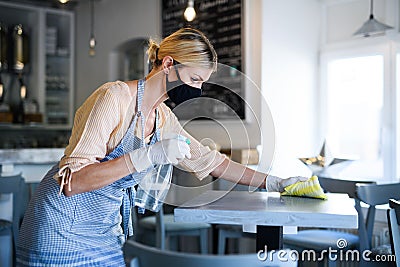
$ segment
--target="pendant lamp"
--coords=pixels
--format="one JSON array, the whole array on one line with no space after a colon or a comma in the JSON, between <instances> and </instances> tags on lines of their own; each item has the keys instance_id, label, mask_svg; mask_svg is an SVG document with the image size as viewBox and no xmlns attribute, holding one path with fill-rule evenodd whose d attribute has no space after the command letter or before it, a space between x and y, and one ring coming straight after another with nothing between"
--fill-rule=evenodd
<instances>
[{"instance_id":1,"label":"pendant lamp","mask_svg":"<svg viewBox=\"0 0 400 267\"><path fill-rule=\"evenodd\" d=\"M360 35L364 37L369 37L372 35L382 34L387 30L392 29L394 28L390 26L382 23L375 19L373 13L373 0L371 0L370 3L370 15L368 21L367 21L362 25L360 29L356 31L353 35L355 36L359 36Z\"/></svg>"},{"instance_id":2,"label":"pendant lamp","mask_svg":"<svg viewBox=\"0 0 400 267\"><path fill-rule=\"evenodd\" d=\"M4 87L1 77L1 72L0 75L0 105L3 101L4 97Z\"/></svg>"},{"instance_id":3,"label":"pendant lamp","mask_svg":"<svg viewBox=\"0 0 400 267\"><path fill-rule=\"evenodd\" d=\"M194 0L188 0L188 5L184 12L184 18L189 22L193 21L194 20L196 16L196 12L194 8Z\"/></svg>"},{"instance_id":4,"label":"pendant lamp","mask_svg":"<svg viewBox=\"0 0 400 267\"><path fill-rule=\"evenodd\" d=\"M91 18L90 27L90 31L89 48L89 55L93 57L96 53L95 48L96 44L96 40L94 34L94 15L95 17L94 10L94 0L90 0L90 20Z\"/></svg>"}]
</instances>

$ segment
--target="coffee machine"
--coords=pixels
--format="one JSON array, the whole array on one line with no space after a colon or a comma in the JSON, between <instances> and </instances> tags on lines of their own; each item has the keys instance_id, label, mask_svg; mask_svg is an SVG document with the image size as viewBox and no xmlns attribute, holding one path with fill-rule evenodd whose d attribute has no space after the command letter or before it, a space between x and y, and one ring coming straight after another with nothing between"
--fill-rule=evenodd
<instances>
[{"instance_id":1,"label":"coffee machine","mask_svg":"<svg viewBox=\"0 0 400 267\"><path fill-rule=\"evenodd\" d=\"M13 118L12 114L10 111L10 106L4 101L5 99L5 93L6 87L4 83L3 79L4 71L5 73L8 69L8 33L7 26L3 23L0 22L0 122L12 122Z\"/></svg>"},{"instance_id":2,"label":"coffee machine","mask_svg":"<svg viewBox=\"0 0 400 267\"><path fill-rule=\"evenodd\" d=\"M29 48L29 39L25 28L22 24L18 24L13 26L10 33L9 66L10 71L14 74L13 81L13 86L18 88L16 96L18 100L14 102L13 109L13 113L14 117L13 122L16 123L22 123L25 121L24 117L26 109L25 107L27 104L27 87L24 81L24 75L29 72L29 61L30 57ZM15 86L15 80L19 81Z\"/></svg>"},{"instance_id":3,"label":"coffee machine","mask_svg":"<svg viewBox=\"0 0 400 267\"><path fill-rule=\"evenodd\" d=\"M0 108L0 122L22 123L31 121L27 115L27 111L30 114L35 114L38 110L36 101L28 100L28 88L25 80L28 78L30 63L30 43L26 28L21 24L9 25L8 27L4 23L0 23Z\"/></svg>"}]
</instances>

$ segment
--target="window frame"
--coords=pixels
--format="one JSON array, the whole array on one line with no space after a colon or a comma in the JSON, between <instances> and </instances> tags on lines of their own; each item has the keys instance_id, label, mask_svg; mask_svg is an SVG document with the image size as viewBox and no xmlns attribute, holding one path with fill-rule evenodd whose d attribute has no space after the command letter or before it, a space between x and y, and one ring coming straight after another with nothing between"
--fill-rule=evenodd
<instances>
[{"instance_id":1,"label":"window frame","mask_svg":"<svg viewBox=\"0 0 400 267\"><path fill-rule=\"evenodd\" d=\"M319 115L318 119L319 127L319 136L326 136L328 126L325 119L328 114L327 106L328 102L328 91L327 77L328 63L333 60L364 56L383 55L383 66L384 78L383 91L382 146L383 174L382 180L390 182L395 182L399 181L399 169L398 162L400 151L400 135L399 138L400 116L399 86L400 78L396 78L396 68L400 70L400 66L396 65L396 55L400 53L400 41L396 41L385 38L363 39L345 43L344 44L327 47L321 50L320 57L320 90L317 96L319 100Z\"/></svg>"}]
</instances>

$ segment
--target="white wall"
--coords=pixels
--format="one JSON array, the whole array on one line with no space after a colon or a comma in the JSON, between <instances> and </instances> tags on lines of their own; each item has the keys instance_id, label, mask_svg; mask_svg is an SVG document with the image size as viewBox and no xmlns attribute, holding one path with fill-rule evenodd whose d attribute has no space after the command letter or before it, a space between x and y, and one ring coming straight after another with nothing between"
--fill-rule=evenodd
<instances>
[{"instance_id":1,"label":"white wall","mask_svg":"<svg viewBox=\"0 0 400 267\"><path fill-rule=\"evenodd\" d=\"M80 2L77 9L77 27L76 31L77 35L77 64L76 75L77 79L76 90L76 109L80 106L83 102L100 84L109 81L110 74L109 67L111 58L110 54L112 50L125 41L135 37L147 37L151 36L160 39L161 33L161 0L153 0L149 1L143 0L101 0L95 2L95 35L97 42L96 57L88 57L88 48L90 17L89 1ZM249 105L254 112L256 117L249 116L245 123L246 132L244 134L242 122L222 122L225 127L209 122L194 122L184 127L195 137L200 140L206 137L210 138L223 147L245 148L249 146L253 148L260 143L260 129L259 125L260 103L258 89L254 87L246 91L246 99ZM244 1L245 35L244 45L245 63L245 72L258 88L261 83L261 66L260 62L261 46L261 0ZM227 133L234 142L228 141Z\"/></svg>"},{"instance_id":2,"label":"white wall","mask_svg":"<svg viewBox=\"0 0 400 267\"><path fill-rule=\"evenodd\" d=\"M355 32L368 20L370 12L370 1L362 0L323 0L323 23L324 27L322 30L322 48L326 45L360 39L359 37L354 37L353 34ZM398 29L399 27L399 15L400 11L399 6L399 0L381 0L377 1L374 1L373 12L375 19L381 22L392 26Z\"/></svg>"},{"instance_id":3,"label":"white wall","mask_svg":"<svg viewBox=\"0 0 400 267\"><path fill-rule=\"evenodd\" d=\"M316 100L318 73L318 57L320 38L321 2L317 0L264 0L262 4L262 51L261 55L262 61L262 79L261 83L263 92L269 104L275 124L276 136L276 151L278 159L286 159L307 156L317 152L323 140L319 140L316 131L317 127ZM263 124L263 132L270 130Z\"/></svg>"},{"instance_id":4,"label":"white wall","mask_svg":"<svg viewBox=\"0 0 400 267\"><path fill-rule=\"evenodd\" d=\"M384 107L382 111L383 120L381 132L383 161L378 161L373 164L365 162L361 160L352 164L340 173L341 177L356 175L366 177L384 177L385 181L398 178L399 169L398 164L394 164L398 161L399 152L396 148L396 142L398 145L398 127L396 130L398 111L399 95L394 93L396 92L396 83L395 78L398 73L395 69L395 64L391 62L398 50L396 50L399 43L400 37L399 31L400 27L399 19L400 15L400 0L386 0L374 1L373 13L375 18L379 21L395 28L377 36L366 38L358 36L353 36L353 33L360 28L363 23L367 21L370 11L369 1L361 0L324 0L324 24L326 26L322 35L321 52L322 66L326 66L326 60L333 57L341 55L341 56L362 55L363 51L374 49L376 53L383 53L385 57L384 100ZM326 110L324 110L324 102L326 98L326 69L322 68L321 77L325 77L321 80L321 106L320 111L321 117L326 116ZM326 129L326 124L321 120L321 129Z\"/></svg>"},{"instance_id":5,"label":"white wall","mask_svg":"<svg viewBox=\"0 0 400 267\"><path fill-rule=\"evenodd\" d=\"M319 129L318 104L319 86L318 75L319 50L321 46L345 41L352 38L350 34L366 20L369 10L369 0L244 0L244 34L245 74L261 89L272 112L275 125L278 151L283 151L291 157L311 156L318 152L324 138ZM96 2L96 12L95 33L98 44L96 48L97 54L94 58L88 57L89 21L89 1L83 1L79 3L77 11L77 32L76 108L101 84L109 80L110 53L118 45L134 37L160 37L161 29L161 0L101 0ZM246 97L258 118L251 118L245 123L249 136L250 146L253 147L268 140L273 140L274 136L265 117L261 119L263 123L263 141L260 140L257 120L261 114L266 114L264 103L255 90L247 90ZM222 130L214 124L199 122L188 125L187 130L200 139L207 136L212 138L224 147L231 145L226 140L224 130L228 131L233 140L241 140L237 132L243 126L237 123L225 123L227 128ZM375 1L376 17L385 23L398 25L398 18L394 13L399 10L398 0ZM240 147L241 143L235 143L234 147Z\"/></svg>"},{"instance_id":6,"label":"white wall","mask_svg":"<svg viewBox=\"0 0 400 267\"><path fill-rule=\"evenodd\" d=\"M205 137L211 137L213 140L224 148L254 148L261 143L260 129L261 117L261 101L260 97L261 79L261 27L261 6L262 0L245 0L243 2L244 13L243 30L244 40L242 40L244 57L244 74L246 77L245 101L246 99L246 121L241 121L231 122L221 120L219 126L217 123L201 122L196 121L189 124L184 128L199 140Z\"/></svg>"},{"instance_id":7,"label":"white wall","mask_svg":"<svg viewBox=\"0 0 400 267\"><path fill-rule=\"evenodd\" d=\"M276 151L278 160L296 157L314 156L318 153L325 136L321 130L322 121L320 100L319 63L320 50L345 45L361 38L351 35L369 18L369 1L365 0L264 0L262 4L262 71L262 90L272 112L276 131ZM374 2L374 16L380 21L398 28L392 31L398 31L399 25L399 0L382 0ZM263 133L269 130L264 124Z\"/></svg>"},{"instance_id":8,"label":"white wall","mask_svg":"<svg viewBox=\"0 0 400 267\"><path fill-rule=\"evenodd\" d=\"M79 107L88 96L100 85L105 82L109 81L109 68L110 54L112 50L122 43L133 38L138 37L160 36L161 28L161 4L159 0L134 0L100 0L95 2L95 36L97 41L96 52L96 56L91 58L88 54L88 48L90 29L90 16L89 1L80 1L77 7L76 18L76 85L75 108Z\"/></svg>"}]
</instances>

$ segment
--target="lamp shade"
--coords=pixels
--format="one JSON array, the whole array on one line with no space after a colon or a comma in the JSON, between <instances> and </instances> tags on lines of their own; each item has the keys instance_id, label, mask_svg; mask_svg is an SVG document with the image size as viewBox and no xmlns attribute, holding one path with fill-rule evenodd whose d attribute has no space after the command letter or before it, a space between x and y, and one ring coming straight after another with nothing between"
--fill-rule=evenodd
<instances>
[{"instance_id":1,"label":"lamp shade","mask_svg":"<svg viewBox=\"0 0 400 267\"><path fill-rule=\"evenodd\" d=\"M393 29L393 27L387 25L382 23L375 19L373 15L371 13L369 20L364 23L359 30L358 30L353 34L356 35L361 35L365 37L368 37L372 35L373 34L377 34L385 32L386 30Z\"/></svg>"},{"instance_id":2,"label":"lamp shade","mask_svg":"<svg viewBox=\"0 0 400 267\"><path fill-rule=\"evenodd\" d=\"M352 35L356 36L361 35L364 37L368 37L372 35L375 35L383 33L387 30L394 28L378 21L374 18L373 12L373 8L374 4L373 5L373 0L371 0L370 3L370 13L369 20L364 23L359 30L358 30Z\"/></svg>"}]
</instances>

